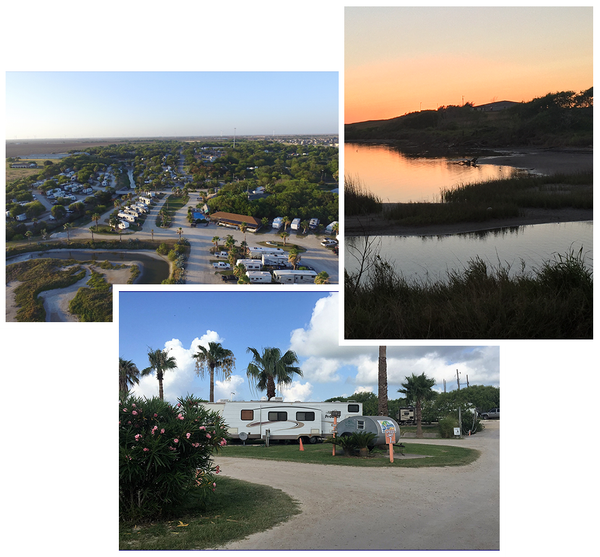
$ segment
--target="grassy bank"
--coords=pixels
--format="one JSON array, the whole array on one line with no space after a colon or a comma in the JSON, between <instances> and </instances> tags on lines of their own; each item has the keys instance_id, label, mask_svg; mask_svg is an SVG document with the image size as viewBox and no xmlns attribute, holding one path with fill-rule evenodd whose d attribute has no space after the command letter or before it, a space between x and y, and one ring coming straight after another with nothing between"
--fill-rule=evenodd
<instances>
[{"instance_id":1,"label":"grassy bank","mask_svg":"<svg viewBox=\"0 0 600 557\"><path fill-rule=\"evenodd\" d=\"M356 275L347 276L345 289L345 338L354 339L588 339L593 337L593 287L592 272L586 268L582 250L547 261L539 270L528 273L523 269L515 274L505 267L491 268L479 258L470 261L462 272L449 272L446 282L410 281L395 272L387 262L377 258L368 277L362 280Z\"/></svg>"},{"instance_id":2,"label":"grassy bank","mask_svg":"<svg viewBox=\"0 0 600 557\"><path fill-rule=\"evenodd\" d=\"M494 219L516 218L523 215L524 210L535 208L546 209L561 209L566 208L593 209L593 172L566 174L559 174L544 176L518 175L505 179L458 185L441 191L441 203L398 203L386 209L383 216L388 220L393 220L397 225L414 226L468 222L485 222Z\"/></svg>"},{"instance_id":3,"label":"grassy bank","mask_svg":"<svg viewBox=\"0 0 600 557\"><path fill-rule=\"evenodd\" d=\"M223 457L247 458L331 465L367 467L410 467L462 466L471 463L479 457L479 452L469 448L435 445L429 445L414 443L407 443L403 440L405 448L401 451L405 454L421 455L429 458L404 459L400 456L391 464L388 457L387 447L374 449L369 456L364 458L343 456L341 449L336 449L336 456L332 456L333 445L329 443L310 445L304 445L304 450L300 452L298 444L283 445L279 444L268 447L261 445L229 445L223 448L221 453Z\"/></svg>"},{"instance_id":4,"label":"grassy bank","mask_svg":"<svg viewBox=\"0 0 600 557\"><path fill-rule=\"evenodd\" d=\"M221 476L218 482L214 500L209 510L191 504L180 509L179 513L172 518L143 525L121 522L119 534L119 549L124 550L192 550L213 549L255 533L264 531L300 513L297 502L280 490L264 485L254 484Z\"/></svg>"},{"instance_id":5,"label":"grassy bank","mask_svg":"<svg viewBox=\"0 0 600 557\"><path fill-rule=\"evenodd\" d=\"M345 176L344 181L344 193L345 215L349 216L373 213L381 211L382 203L382 199L369 191L360 181L357 177Z\"/></svg>"}]
</instances>

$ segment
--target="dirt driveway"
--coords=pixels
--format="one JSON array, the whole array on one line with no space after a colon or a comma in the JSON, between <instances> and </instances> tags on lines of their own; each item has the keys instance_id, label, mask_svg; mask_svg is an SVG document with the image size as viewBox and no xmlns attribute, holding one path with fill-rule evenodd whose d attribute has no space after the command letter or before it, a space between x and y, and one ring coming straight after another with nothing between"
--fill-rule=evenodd
<instances>
[{"instance_id":1,"label":"dirt driveway","mask_svg":"<svg viewBox=\"0 0 600 557\"><path fill-rule=\"evenodd\" d=\"M267 484L284 491L301 503L302 514L292 517L288 522L220 548L230 550L499 550L499 422L489 421L482 433L460 440L423 439L420 443L454 445L481 450L481 457L470 465L458 467L403 469L358 468L229 458L216 458L225 475L255 483Z\"/></svg>"}]
</instances>

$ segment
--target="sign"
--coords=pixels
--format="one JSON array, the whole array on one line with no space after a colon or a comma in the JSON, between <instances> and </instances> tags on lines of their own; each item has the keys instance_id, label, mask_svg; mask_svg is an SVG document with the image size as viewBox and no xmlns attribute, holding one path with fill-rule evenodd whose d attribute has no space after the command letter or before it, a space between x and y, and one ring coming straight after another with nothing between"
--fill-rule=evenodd
<instances>
[{"instance_id":1,"label":"sign","mask_svg":"<svg viewBox=\"0 0 600 557\"><path fill-rule=\"evenodd\" d=\"M455 429L454 427L454 434L455 436L459 436L461 435L461 431L460 428L456 427Z\"/></svg>"}]
</instances>

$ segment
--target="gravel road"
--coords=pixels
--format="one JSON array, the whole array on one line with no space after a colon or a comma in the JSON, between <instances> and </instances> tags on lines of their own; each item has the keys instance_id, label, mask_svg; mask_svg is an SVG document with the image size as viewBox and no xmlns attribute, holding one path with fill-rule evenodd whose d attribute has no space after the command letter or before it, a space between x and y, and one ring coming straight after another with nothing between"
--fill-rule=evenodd
<instances>
[{"instance_id":1,"label":"gravel road","mask_svg":"<svg viewBox=\"0 0 600 557\"><path fill-rule=\"evenodd\" d=\"M287 522L220 548L232 550L499 550L499 421L488 421L482 433L460 440L422 439L419 443L461 446L481 450L481 456L472 464L460 467L426 468L360 468L229 458L216 458L225 475L255 483L267 484L284 491L300 502L302 514L293 517Z\"/></svg>"}]
</instances>

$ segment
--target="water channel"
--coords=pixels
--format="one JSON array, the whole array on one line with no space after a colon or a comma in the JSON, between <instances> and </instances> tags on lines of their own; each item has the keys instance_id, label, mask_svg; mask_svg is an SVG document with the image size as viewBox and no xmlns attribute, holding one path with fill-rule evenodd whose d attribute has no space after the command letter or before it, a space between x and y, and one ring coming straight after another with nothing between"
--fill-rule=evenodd
<instances>
[{"instance_id":1,"label":"water channel","mask_svg":"<svg viewBox=\"0 0 600 557\"><path fill-rule=\"evenodd\" d=\"M518 171L513 168L491 164L479 164L475 166L463 164L461 159L440 157L433 158L408 156L388 145L370 145L347 143L344 149L344 174L359 181L367 190L381 198L384 203L417 202L439 202L441 189L451 187L461 183L470 183L510 177L513 173Z\"/></svg>"},{"instance_id":2,"label":"water channel","mask_svg":"<svg viewBox=\"0 0 600 557\"><path fill-rule=\"evenodd\" d=\"M154 254L146 253L142 251L129 251L125 250L105 251L79 250L60 249L40 252L30 253L25 256L17 256L6 261L6 263L11 264L25 259L50 257L54 259L74 259L78 261L85 261L102 262L107 260L115 264L129 264L137 262L141 264L141 273L135 284L161 284L161 282L169 277L170 271L169 263Z\"/></svg>"},{"instance_id":3,"label":"water channel","mask_svg":"<svg viewBox=\"0 0 600 557\"><path fill-rule=\"evenodd\" d=\"M593 225L591 221L518 226L476 233L424 236L386 236L372 237L368 240L382 259L388 262L409 281L418 280L445 281L449 271L462 271L470 260L479 257L488 264L489 268L510 267L512 274L521 273L521 263L525 264L525 272L532 272L546 262L552 261L558 257L581 250L587 267L592 268ZM366 239L362 237L346 237L345 267L348 272L356 272L359 267L359 260L364 252Z\"/></svg>"}]
</instances>

